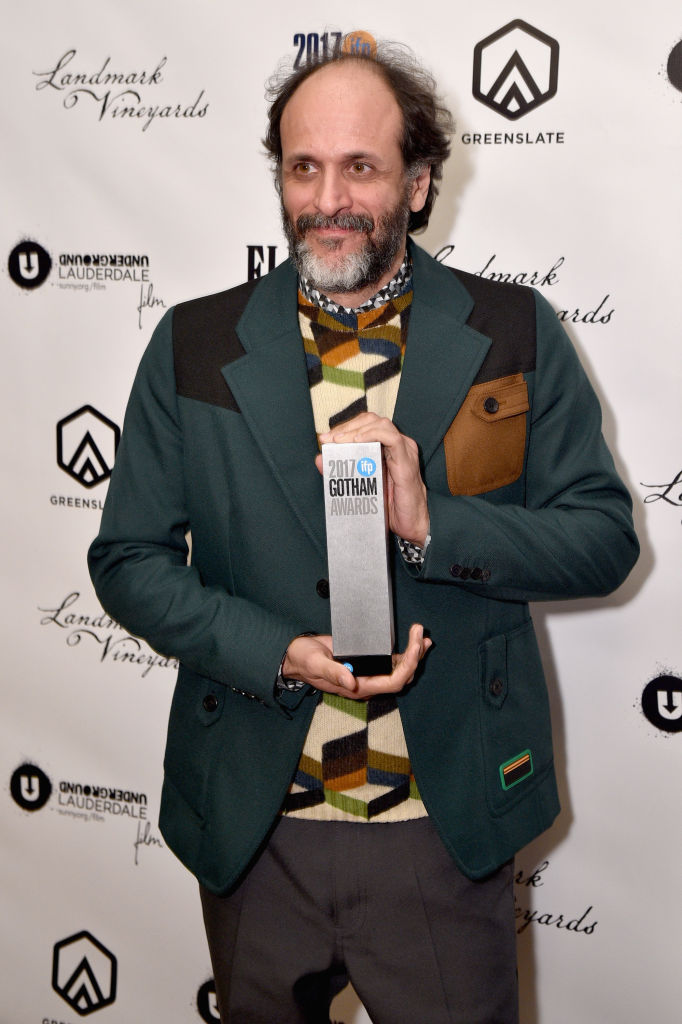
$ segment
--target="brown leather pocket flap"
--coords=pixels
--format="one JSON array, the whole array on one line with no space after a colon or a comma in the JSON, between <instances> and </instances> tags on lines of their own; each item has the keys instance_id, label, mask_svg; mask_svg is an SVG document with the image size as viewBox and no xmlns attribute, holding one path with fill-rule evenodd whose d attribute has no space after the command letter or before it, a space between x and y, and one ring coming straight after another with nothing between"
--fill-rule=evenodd
<instances>
[{"instance_id":1,"label":"brown leather pocket flap","mask_svg":"<svg viewBox=\"0 0 682 1024\"><path fill-rule=\"evenodd\" d=\"M529 410L528 388L522 374L517 374L512 376L473 386L470 390L464 404L470 406L472 413L482 420L490 422L523 413Z\"/></svg>"},{"instance_id":2,"label":"brown leather pocket flap","mask_svg":"<svg viewBox=\"0 0 682 1024\"><path fill-rule=\"evenodd\" d=\"M518 479L522 471L526 434L526 413L529 408L528 388L522 374L517 373L472 387L444 438L444 445L449 489L452 494L475 495L504 486Z\"/></svg>"}]
</instances>

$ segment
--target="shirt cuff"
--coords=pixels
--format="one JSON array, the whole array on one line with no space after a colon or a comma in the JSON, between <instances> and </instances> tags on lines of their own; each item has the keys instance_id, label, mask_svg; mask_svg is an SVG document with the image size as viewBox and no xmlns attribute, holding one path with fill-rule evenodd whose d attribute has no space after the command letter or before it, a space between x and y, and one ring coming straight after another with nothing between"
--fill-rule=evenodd
<instances>
[{"instance_id":1,"label":"shirt cuff","mask_svg":"<svg viewBox=\"0 0 682 1024\"><path fill-rule=\"evenodd\" d=\"M415 565L423 565L426 552L432 536L428 534L423 546L405 540L397 536L396 538L402 557L407 563Z\"/></svg>"},{"instance_id":2,"label":"shirt cuff","mask_svg":"<svg viewBox=\"0 0 682 1024\"><path fill-rule=\"evenodd\" d=\"M303 681L283 676L283 666L287 655L288 645L280 662L275 684L275 695L284 690L291 692L298 692L307 684ZM295 639L299 636L315 636L319 634L312 632L307 632L297 635Z\"/></svg>"}]
</instances>

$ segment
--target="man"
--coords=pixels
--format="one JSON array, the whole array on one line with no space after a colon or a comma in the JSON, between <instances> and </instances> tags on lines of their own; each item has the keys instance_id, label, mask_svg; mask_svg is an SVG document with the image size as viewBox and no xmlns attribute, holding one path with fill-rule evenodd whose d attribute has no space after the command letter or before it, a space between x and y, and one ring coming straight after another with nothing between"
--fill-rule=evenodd
<instances>
[{"instance_id":1,"label":"man","mask_svg":"<svg viewBox=\"0 0 682 1024\"><path fill-rule=\"evenodd\" d=\"M442 267L407 239L407 232L427 223L447 149L448 119L427 76L407 59L390 55L373 59L349 55L297 72L280 84L272 104L266 143L274 162L292 258L259 282L178 306L161 320L136 378L99 535L90 552L91 573L101 602L120 623L181 663L170 718L160 821L166 841L199 879L222 1022L327 1022L331 997L350 977L373 1020L382 1024L513 1024L517 1019L511 860L518 849L550 824L558 810L546 692L527 601L609 593L624 579L638 555L628 498L600 434L599 404L554 313L532 290L490 282ZM384 447L389 484L397 645L392 675L358 678L332 658L319 443L377 439Z\"/></svg>"}]
</instances>

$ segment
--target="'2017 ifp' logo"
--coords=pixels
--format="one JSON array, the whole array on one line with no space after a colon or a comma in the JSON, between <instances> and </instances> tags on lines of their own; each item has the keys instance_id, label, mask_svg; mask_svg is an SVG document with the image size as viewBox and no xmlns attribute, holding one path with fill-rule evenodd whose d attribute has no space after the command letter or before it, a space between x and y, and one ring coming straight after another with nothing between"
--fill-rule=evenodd
<instances>
[{"instance_id":1,"label":"'2017 ifp' logo","mask_svg":"<svg viewBox=\"0 0 682 1024\"><path fill-rule=\"evenodd\" d=\"M477 100L508 119L516 120L552 98L557 93L559 53L559 43L555 39L520 19L516 19L476 44L474 51L473 76L473 95Z\"/></svg>"},{"instance_id":2,"label":"'2017 ifp' logo","mask_svg":"<svg viewBox=\"0 0 682 1024\"><path fill-rule=\"evenodd\" d=\"M298 48L293 64L294 70L298 70L307 64L316 63L338 57L340 53L367 57L372 58L376 57L377 45L373 36L365 30L355 30L344 35L339 31L330 32L326 30L321 34L314 32L296 32L293 38L293 42Z\"/></svg>"}]
</instances>

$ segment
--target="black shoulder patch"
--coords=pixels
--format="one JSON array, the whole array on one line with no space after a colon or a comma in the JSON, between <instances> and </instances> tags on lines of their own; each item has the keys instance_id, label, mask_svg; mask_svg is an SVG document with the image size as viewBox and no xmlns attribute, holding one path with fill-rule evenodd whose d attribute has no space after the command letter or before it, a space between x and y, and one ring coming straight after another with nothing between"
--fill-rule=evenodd
<instances>
[{"instance_id":1,"label":"black shoulder patch","mask_svg":"<svg viewBox=\"0 0 682 1024\"><path fill-rule=\"evenodd\" d=\"M475 384L482 383L518 372L528 372L535 369L536 351L536 332L535 301L531 289L524 286L490 280L477 275L450 268L473 298L474 306L468 321L468 325L491 339L492 344L475 380Z\"/></svg>"},{"instance_id":2,"label":"black shoulder patch","mask_svg":"<svg viewBox=\"0 0 682 1024\"><path fill-rule=\"evenodd\" d=\"M254 280L229 290L181 303L175 307L173 317L173 341L176 388L178 395L237 411L238 406L221 372L221 368L245 353L235 328L258 281Z\"/></svg>"}]
</instances>

